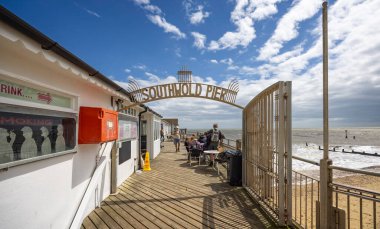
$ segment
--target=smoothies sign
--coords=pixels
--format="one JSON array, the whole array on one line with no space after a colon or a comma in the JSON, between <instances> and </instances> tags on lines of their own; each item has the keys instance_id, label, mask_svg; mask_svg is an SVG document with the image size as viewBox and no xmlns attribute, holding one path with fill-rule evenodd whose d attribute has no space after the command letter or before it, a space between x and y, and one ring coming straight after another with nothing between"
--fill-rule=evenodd
<instances>
[{"instance_id":1,"label":"smoothies sign","mask_svg":"<svg viewBox=\"0 0 380 229\"><path fill-rule=\"evenodd\" d=\"M45 104L55 106L67 108L71 108L71 99L68 97L66 97L39 90L33 88L18 84L10 82L0 79L0 96L3 97L17 99L25 101L28 101L41 104Z\"/></svg>"}]
</instances>

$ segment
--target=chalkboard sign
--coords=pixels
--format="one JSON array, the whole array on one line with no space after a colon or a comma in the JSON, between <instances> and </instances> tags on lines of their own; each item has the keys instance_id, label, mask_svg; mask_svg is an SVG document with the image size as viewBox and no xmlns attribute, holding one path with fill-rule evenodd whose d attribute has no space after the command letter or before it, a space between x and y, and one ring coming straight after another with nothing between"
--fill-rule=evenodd
<instances>
[{"instance_id":1,"label":"chalkboard sign","mask_svg":"<svg viewBox=\"0 0 380 229\"><path fill-rule=\"evenodd\" d=\"M119 165L130 159L131 159L131 141L123 141L125 142L121 142L121 148L119 148Z\"/></svg>"}]
</instances>

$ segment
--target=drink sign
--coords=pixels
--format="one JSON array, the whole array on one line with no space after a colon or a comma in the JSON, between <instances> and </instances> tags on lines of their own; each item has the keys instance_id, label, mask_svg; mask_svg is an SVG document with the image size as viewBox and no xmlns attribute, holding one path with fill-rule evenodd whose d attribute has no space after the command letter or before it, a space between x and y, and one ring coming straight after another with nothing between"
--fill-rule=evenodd
<instances>
[{"instance_id":1,"label":"drink sign","mask_svg":"<svg viewBox=\"0 0 380 229\"><path fill-rule=\"evenodd\" d=\"M0 96L3 97L16 99L26 101L43 104L67 108L71 108L71 98L42 91L29 87L4 80L0 80Z\"/></svg>"}]
</instances>

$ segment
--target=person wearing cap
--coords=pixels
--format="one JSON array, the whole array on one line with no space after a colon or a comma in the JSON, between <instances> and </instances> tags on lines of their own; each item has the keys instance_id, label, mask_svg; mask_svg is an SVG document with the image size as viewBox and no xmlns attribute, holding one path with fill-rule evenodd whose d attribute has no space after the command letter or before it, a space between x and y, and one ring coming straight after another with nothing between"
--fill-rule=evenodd
<instances>
[{"instance_id":1,"label":"person wearing cap","mask_svg":"<svg viewBox=\"0 0 380 229\"><path fill-rule=\"evenodd\" d=\"M22 160L23 159L35 157L37 156L37 146L35 141L33 138L33 130L28 126L24 126L21 130L25 139L21 147L21 152L20 156Z\"/></svg>"}]
</instances>

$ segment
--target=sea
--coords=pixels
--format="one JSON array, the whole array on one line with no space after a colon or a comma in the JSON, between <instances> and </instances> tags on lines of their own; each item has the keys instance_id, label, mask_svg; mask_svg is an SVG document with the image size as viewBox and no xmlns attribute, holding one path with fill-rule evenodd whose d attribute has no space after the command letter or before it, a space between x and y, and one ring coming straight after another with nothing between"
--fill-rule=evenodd
<instances>
[{"instance_id":1,"label":"sea","mask_svg":"<svg viewBox=\"0 0 380 229\"><path fill-rule=\"evenodd\" d=\"M329 130L329 149L332 150L335 148L335 152L329 152L329 157L333 160L333 165L356 169L380 172L380 127L375 127L373 128L337 128ZM292 153L297 156L318 162L323 158L323 150L319 150L323 148L323 129L292 129ZM293 160L293 170L308 172L319 170L319 167L297 160ZM242 138L242 129L220 129L226 138L235 140ZM378 154L379 156L372 156L348 153L343 153L342 150L352 152L363 152L371 154ZM188 129L187 132L191 133L204 132L209 130L207 129Z\"/></svg>"}]
</instances>

